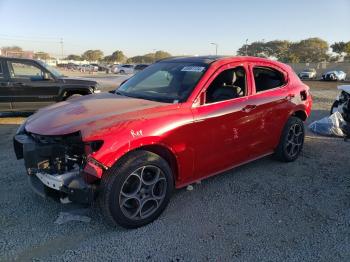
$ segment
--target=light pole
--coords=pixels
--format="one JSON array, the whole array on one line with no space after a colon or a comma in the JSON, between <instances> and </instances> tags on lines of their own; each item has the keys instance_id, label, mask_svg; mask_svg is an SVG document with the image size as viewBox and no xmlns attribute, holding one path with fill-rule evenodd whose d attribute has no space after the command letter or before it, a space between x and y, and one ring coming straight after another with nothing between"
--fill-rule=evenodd
<instances>
[{"instance_id":1,"label":"light pole","mask_svg":"<svg viewBox=\"0 0 350 262\"><path fill-rule=\"evenodd\" d=\"M215 53L217 57L218 49L218 44L213 42L209 44L214 45L215 45L215 48L216 52Z\"/></svg>"}]
</instances>

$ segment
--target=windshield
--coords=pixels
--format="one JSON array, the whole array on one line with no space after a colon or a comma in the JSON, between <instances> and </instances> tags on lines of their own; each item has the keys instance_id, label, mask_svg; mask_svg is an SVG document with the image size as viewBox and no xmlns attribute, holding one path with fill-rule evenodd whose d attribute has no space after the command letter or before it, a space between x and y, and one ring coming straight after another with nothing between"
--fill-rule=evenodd
<instances>
[{"instance_id":1,"label":"windshield","mask_svg":"<svg viewBox=\"0 0 350 262\"><path fill-rule=\"evenodd\" d=\"M304 72L314 72L316 70L312 69L305 69Z\"/></svg>"},{"instance_id":2,"label":"windshield","mask_svg":"<svg viewBox=\"0 0 350 262\"><path fill-rule=\"evenodd\" d=\"M193 63L159 62L161 63L156 63L146 68L135 75L117 89L116 93L127 96L162 102L172 103L185 102L193 89L207 68L206 64Z\"/></svg>"},{"instance_id":3,"label":"windshield","mask_svg":"<svg viewBox=\"0 0 350 262\"><path fill-rule=\"evenodd\" d=\"M64 75L62 74L56 69L48 65L44 62L40 60L37 61L50 72L56 77L59 78L57 77L61 77Z\"/></svg>"}]
</instances>

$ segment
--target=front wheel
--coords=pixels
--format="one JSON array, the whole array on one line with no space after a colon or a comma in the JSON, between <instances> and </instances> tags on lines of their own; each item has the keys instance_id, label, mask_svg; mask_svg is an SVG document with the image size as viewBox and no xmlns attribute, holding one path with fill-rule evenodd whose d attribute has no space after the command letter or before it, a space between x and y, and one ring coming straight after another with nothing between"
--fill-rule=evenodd
<instances>
[{"instance_id":1,"label":"front wheel","mask_svg":"<svg viewBox=\"0 0 350 262\"><path fill-rule=\"evenodd\" d=\"M168 204L174 185L172 173L166 161L158 155L147 151L139 150L129 154L126 158L117 163L104 174L101 181L100 202L101 211L112 225L120 225L126 228L135 228L140 227L152 222L161 214Z\"/></svg>"},{"instance_id":2,"label":"front wheel","mask_svg":"<svg viewBox=\"0 0 350 262\"><path fill-rule=\"evenodd\" d=\"M293 116L288 119L282 132L279 144L275 152L276 157L280 160L284 162L291 162L297 159L301 151L303 146L305 133L303 121L299 118Z\"/></svg>"}]
</instances>

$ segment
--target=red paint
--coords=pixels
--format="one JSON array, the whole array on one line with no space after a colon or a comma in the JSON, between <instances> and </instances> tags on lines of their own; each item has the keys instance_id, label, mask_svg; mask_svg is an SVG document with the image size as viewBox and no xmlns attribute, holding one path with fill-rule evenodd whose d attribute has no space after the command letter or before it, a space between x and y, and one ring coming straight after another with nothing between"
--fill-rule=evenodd
<instances>
[{"instance_id":1,"label":"red paint","mask_svg":"<svg viewBox=\"0 0 350 262\"><path fill-rule=\"evenodd\" d=\"M266 155L272 153L278 144L282 129L288 118L297 111L303 112L306 116L310 115L312 103L310 92L308 87L302 83L289 66L281 63L259 58L245 57L222 58L211 64L194 89L187 102L176 104L162 103L138 99L121 97L114 94L105 94L84 96L72 102L62 102L41 110L27 120L26 130L30 132L45 135L61 135L80 131L84 141L104 140L103 146L96 152L90 155L106 167L110 167L124 155L130 151L145 146L157 145L171 152L176 160L174 171L176 170L176 187L180 187ZM221 71L238 65L245 66L247 73L248 95L244 97L205 105L200 102L204 100L202 94L213 80ZM252 71L252 66L268 66L282 71L288 81L284 87L274 89L259 93L255 93L255 86ZM84 170L94 169L94 175L100 177L102 173L99 169L91 166ZM303 102L299 93L304 91L308 94L307 99Z\"/></svg>"}]
</instances>

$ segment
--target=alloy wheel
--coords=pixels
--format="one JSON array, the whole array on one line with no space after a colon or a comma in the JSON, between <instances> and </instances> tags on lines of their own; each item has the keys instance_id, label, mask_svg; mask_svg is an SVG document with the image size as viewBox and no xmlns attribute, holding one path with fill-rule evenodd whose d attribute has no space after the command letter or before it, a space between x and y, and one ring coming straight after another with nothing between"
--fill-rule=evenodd
<instances>
[{"instance_id":1,"label":"alloy wheel","mask_svg":"<svg viewBox=\"0 0 350 262\"><path fill-rule=\"evenodd\" d=\"M151 216L160 206L166 196L167 182L164 174L160 168L152 165L146 165L137 169L128 176L122 186L119 197L119 202L120 208L126 217L132 220L136 220L145 219Z\"/></svg>"},{"instance_id":2,"label":"alloy wheel","mask_svg":"<svg viewBox=\"0 0 350 262\"><path fill-rule=\"evenodd\" d=\"M302 147L304 134L303 129L303 127L299 124L296 123L291 126L288 132L286 147L287 154L291 157L293 157L297 155L300 151Z\"/></svg>"}]
</instances>

